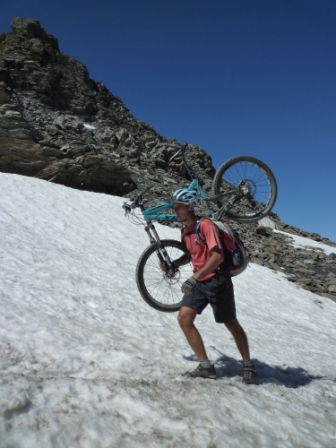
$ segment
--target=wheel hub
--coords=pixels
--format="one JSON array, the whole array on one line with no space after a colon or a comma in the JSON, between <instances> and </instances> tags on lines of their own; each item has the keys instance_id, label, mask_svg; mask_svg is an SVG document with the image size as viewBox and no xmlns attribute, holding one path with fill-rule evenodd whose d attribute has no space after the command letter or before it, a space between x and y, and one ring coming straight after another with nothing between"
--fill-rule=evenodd
<instances>
[{"instance_id":1,"label":"wheel hub","mask_svg":"<svg viewBox=\"0 0 336 448\"><path fill-rule=\"evenodd\" d=\"M238 184L238 188L240 192L244 195L249 195L254 196L257 190L255 182L249 179L243 179L245 180L241 180Z\"/></svg>"},{"instance_id":2,"label":"wheel hub","mask_svg":"<svg viewBox=\"0 0 336 448\"><path fill-rule=\"evenodd\" d=\"M164 280L168 283L172 285L177 284L180 280L181 275L179 269L172 274L168 272L164 272L163 275Z\"/></svg>"}]
</instances>

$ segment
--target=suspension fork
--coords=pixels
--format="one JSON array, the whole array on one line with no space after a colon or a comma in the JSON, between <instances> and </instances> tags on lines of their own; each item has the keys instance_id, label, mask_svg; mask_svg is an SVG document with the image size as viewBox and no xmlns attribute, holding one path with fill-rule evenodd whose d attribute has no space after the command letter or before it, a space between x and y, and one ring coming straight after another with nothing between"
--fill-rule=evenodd
<instances>
[{"instance_id":1,"label":"suspension fork","mask_svg":"<svg viewBox=\"0 0 336 448\"><path fill-rule=\"evenodd\" d=\"M145 225L145 230L149 238L151 244L156 245L157 249L156 252L160 262L162 263L166 263L168 269L167 273L171 275L174 274L174 270L172 261L169 256L157 232L153 223L149 223L146 227Z\"/></svg>"},{"instance_id":2,"label":"suspension fork","mask_svg":"<svg viewBox=\"0 0 336 448\"><path fill-rule=\"evenodd\" d=\"M228 209L236 202L240 200L243 196L243 194L239 192L235 196L230 198L216 213L215 215L215 219L219 221L224 217Z\"/></svg>"}]
</instances>

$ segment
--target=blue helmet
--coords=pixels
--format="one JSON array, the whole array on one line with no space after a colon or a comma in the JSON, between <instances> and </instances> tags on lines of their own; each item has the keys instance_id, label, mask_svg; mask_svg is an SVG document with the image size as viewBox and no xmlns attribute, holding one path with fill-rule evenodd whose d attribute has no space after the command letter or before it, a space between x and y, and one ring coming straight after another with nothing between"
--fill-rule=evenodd
<instances>
[{"instance_id":1,"label":"blue helmet","mask_svg":"<svg viewBox=\"0 0 336 448\"><path fill-rule=\"evenodd\" d=\"M194 190L189 190L185 188L177 190L172 194L170 202L174 204L175 203L182 203L187 205L191 205L192 204L196 205L198 201L198 196L196 191Z\"/></svg>"}]
</instances>

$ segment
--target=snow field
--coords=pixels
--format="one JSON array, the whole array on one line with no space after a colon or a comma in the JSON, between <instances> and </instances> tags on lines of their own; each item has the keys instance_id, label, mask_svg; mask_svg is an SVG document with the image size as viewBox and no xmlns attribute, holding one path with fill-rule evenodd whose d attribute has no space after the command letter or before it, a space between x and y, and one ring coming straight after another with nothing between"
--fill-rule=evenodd
<instances>
[{"instance_id":1,"label":"snow field","mask_svg":"<svg viewBox=\"0 0 336 448\"><path fill-rule=\"evenodd\" d=\"M77 191L35 179L0 173L0 305L0 448L73 447L95 448L120 447L276 447L336 447L335 317L336 304L330 300L310 293L287 281L284 275L253 264L240 276L234 279L238 316L248 336L252 355L258 370L259 385L247 386L241 383L242 364L232 338L223 326L215 323L209 308L195 322L203 337L210 358L216 363L218 381L181 379L181 372L196 367L196 361L176 322L176 314L164 314L151 309L141 298L136 288L134 273L138 258L149 242L142 227L133 225L125 218L121 207L123 199L106 195ZM156 224L160 237L179 239L179 231ZM312 241L304 239L298 243L310 245Z\"/></svg>"}]
</instances>

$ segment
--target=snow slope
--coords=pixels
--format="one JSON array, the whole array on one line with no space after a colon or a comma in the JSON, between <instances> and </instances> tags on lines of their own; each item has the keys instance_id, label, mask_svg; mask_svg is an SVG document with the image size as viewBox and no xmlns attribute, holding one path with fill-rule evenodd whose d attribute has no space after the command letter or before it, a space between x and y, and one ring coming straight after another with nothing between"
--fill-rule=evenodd
<instances>
[{"instance_id":1,"label":"snow slope","mask_svg":"<svg viewBox=\"0 0 336 448\"><path fill-rule=\"evenodd\" d=\"M79 447L88 448L127 447L336 447L336 388L335 373L336 333L336 303L306 291L287 281L284 275L253 264L240 276L234 279L238 317L248 335L252 354L258 371L259 385L248 386L241 383L242 364L232 338L222 325L216 325L208 308L196 321L211 358L215 363L219 377L217 381L182 379L181 373L196 366L196 361L176 322L176 314L163 314L152 309L139 297L134 278L135 265L148 240L142 226L134 226L125 218L121 207L123 199L106 195L78 191L32 178L0 173L0 417L0 448ZM156 225L162 237L179 239L179 231Z\"/></svg>"}]
</instances>

